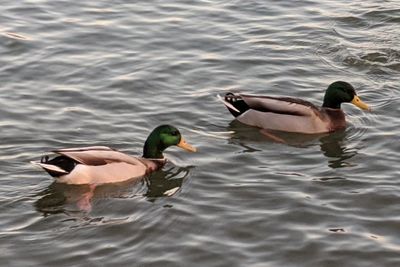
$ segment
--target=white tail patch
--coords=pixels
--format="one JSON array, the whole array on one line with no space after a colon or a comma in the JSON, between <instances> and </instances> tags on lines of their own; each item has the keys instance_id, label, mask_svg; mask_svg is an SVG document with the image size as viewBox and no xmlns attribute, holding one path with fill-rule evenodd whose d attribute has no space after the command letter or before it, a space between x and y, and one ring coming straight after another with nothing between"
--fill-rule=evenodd
<instances>
[{"instance_id":1,"label":"white tail patch","mask_svg":"<svg viewBox=\"0 0 400 267\"><path fill-rule=\"evenodd\" d=\"M62 169L57 166L49 164L39 162L35 161L31 161L30 163L32 164L40 167L47 170L57 172L61 174L68 174L68 172Z\"/></svg>"},{"instance_id":2,"label":"white tail patch","mask_svg":"<svg viewBox=\"0 0 400 267\"><path fill-rule=\"evenodd\" d=\"M223 99L220 95L217 95L217 99L221 101L224 105L233 110L239 113L240 114L241 112L231 104Z\"/></svg>"}]
</instances>

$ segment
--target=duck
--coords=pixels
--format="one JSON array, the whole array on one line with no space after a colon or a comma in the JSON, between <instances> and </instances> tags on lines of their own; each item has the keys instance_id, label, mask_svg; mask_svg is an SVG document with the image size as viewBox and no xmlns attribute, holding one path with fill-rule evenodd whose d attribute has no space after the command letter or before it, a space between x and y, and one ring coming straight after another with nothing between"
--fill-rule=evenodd
<instances>
[{"instance_id":1,"label":"duck","mask_svg":"<svg viewBox=\"0 0 400 267\"><path fill-rule=\"evenodd\" d=\"M146 139L143 149L143 155L140 157L135 157L124 153L106 146L95 146L76 148L68 148L58 149L50 151L57 155L51 159L48 155L43 156L40 161L30 162L42 168L59 183L72 184L78 185L83 184L95 185L121 182L145 176L162 168L166 162L166 158L164 158L163 151L171 146L177 146L189 152L196 152L196 148L187 143L177 128L171 125L160 125L153 130Z\"/></svg>"},{"instance_id":2,"label":"duck","mask_svg":"<svg viewBox=\"0 0 400 267\"><path fill-rule=\"evenodd\" d=\"M319 107L305 100L297 98L268 96L251 95L227 92L223 98L219 97L233 116L239 121L244 124L257 127L263 130L274 130L288 132L307 134L317 134L333 132L346 127L345 114L341 108L341 103L351 103L363 110L371 110L369 106L360 99L354 88L350 83L342 81L335 81L328 86L325 93L322 106Z\"/></svg>"}]
</instances>

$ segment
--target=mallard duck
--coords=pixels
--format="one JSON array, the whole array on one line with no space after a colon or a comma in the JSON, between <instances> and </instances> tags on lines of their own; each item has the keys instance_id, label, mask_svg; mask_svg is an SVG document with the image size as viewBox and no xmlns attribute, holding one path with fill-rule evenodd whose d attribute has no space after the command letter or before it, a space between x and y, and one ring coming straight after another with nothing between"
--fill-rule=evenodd
<instances>
[{"instance_id":1,"label":"mallard duck","mask_svg":"<svg viewBox=\"0 0 400 267\"><path fill-rule=\"evenodd\" d=\"M232 115L239 121L245 124L265 129L311 134L331 132L346 127L345 115L341 108L341 104L349 102L364 110L369 110L368 105L361 101L357 95L353 86L346 82L340 81L336 81L329 85L325 94L322 106L318 107L307 101L301 99L286 97L280 97L262 96L239 94L227 93L222 100Z\"/></svg>"},{"instance_id":2,"label":"mallard duck","mask_svg":"<svg viewBox=\"0 0 400 267\"><path fill-rule=\"evenodd\" d=\"M99 184L120 182L134 178L141 177L159 169L165 164L166 160L163 155L163 151L167 148L174 145L191 152L195 152L197 150L187 143L181 135L178 129L173 126L167 125L161 125L154 129L148 137L144 145L142 157L134 157L105 146L99 146L76 148L69 148L54 150L53 153L59 155L50 160L48 155L42 157L41 161L32 163L41 167L49 174L56 178L57 182L69 184Z\"/></svg>"}]
</instances>

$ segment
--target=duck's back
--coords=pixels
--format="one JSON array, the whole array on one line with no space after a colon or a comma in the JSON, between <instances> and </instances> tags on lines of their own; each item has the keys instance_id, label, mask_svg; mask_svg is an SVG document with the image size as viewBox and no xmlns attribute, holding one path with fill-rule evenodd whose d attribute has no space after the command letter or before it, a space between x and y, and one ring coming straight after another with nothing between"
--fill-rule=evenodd
<instances>
[{"instance_id":1,"label":"duck's back","mask_svg":"<svg viewBox=\"0 0 400 267\"><path fill-rule=\"evenodd\" d=\"M329 132L330 124L328 118L321 113L321 109L309 102L301 99L286 97L253 96L253 95L240 95L242 99L250 108L235 118L238 120L249 125L267 129L290 132L294 132L310 134Z\"/></svg>"},{"instance_id":2,"label":"duck's back","mask_svg":"<svg viewBox=\"0 0 400 267\"><path fill-rule=\"evenodd\" d=\"M137 177L141 177L152 171L156 170L163 165L164 160L152 160L133 157L108 147L99 146L93 147L71 148L55 150L52 152L61 155L49 161L47 156L43 161L34 163L45 169L50 174L57 179L58 182L70 184L96 184L120 182ZM68 170L63 166L69 166Z\"/></svg>"}]
</instances>

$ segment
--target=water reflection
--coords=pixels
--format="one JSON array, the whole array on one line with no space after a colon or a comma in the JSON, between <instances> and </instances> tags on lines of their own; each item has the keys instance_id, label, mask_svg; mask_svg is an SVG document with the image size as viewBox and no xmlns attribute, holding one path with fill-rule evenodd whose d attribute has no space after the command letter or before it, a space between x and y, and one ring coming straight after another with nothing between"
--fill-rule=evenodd
<instances>
[{"instance_id":1,"label":"water reflection","mask_svg":"<svg viewBox=\"0 0 400 267\"><path fill-rule=\"evenodd\" d=\"M186 168L181 167L179 168L175 167L171 167L166 170L162 170L151 174L150 176L145 178L145 182L147 186L147 190L144 195L149 199L147 200L154 202L157 197L170 196L174 195L181 187L184 179L189 175L189 170L193 167L184 167Z\"/></svg>"},{"instance_id":2,"label":"water reflection","mask_svg":"<svg viewBox=\"0 0 400 267\"><path fill-rule=\"evenodd\" d=\"M260 149L250 145L245 141L260 142L265 142L267 141L283 143L283 144L299 148L303 148L312 147L316 145L319 145L323 155L327 157L328 161L328 166L332 168L340 168L344 167L355 166L355 163L351 162L351 158L358 154L357 149L353 147L349 147L347 143L348 139L347 135L349 130L341 130L333 133L317 134L313 135L305 134L291 133L275 131L264 131L257 128L248 126L235 120L230 123L228 130L233 131L234 133L231 137L230 141L243 147L243 152L250 152L259 151Z\"/></svg>"},{"instance_id":3,"label":"water reflection","mask_svg":"<svg viewBox=\"0 0 400 267\"><path fill-rule=\"evenodd\" d=\"M190 167L183 167L169 166L173 164L168 163L167 167L148 176L141 179L136 179L120 183L101 185L70 185L53 182L44 190L37 194L40 198L35 202L35 206L38 211L42 212L44 216L60 213L83 212L89 213L92 209L93 202L97 199L112 198L121 198L146 197L148 201L154 202L159 197L168 197L177 193L181 187L184 179L189 175Z\"/></svg>"},{"instance_id":4,"label":"water reflection","mask_svg":"<svg viewBox=\"0 0 400 267\"><path fill-rule=\"evenodd\" d=\"M339 131L323 137L319 139L320 143L320 147L322 152L328 159L328 166L332 168L338 168L345 167L354 166L356 165L349 160L359 153L356 148L351 148L347 147L346 142L346 135L347 135L345 130L342 131Z\"/></svg>"}]
</instances>

